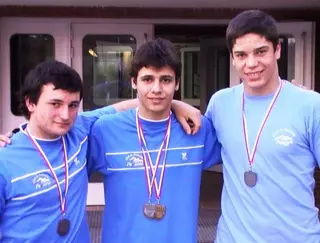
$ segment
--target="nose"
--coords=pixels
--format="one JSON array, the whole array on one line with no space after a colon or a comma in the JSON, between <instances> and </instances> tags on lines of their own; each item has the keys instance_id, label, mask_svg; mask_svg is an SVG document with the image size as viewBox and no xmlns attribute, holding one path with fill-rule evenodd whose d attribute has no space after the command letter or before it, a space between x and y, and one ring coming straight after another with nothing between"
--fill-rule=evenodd
<instances>
[{"instance_id":1,"label":"nose","mask_svg":"<svg viewBox=\"0 0 320 243\"><path fill-rule=\"evenodd\" d=\"M247 62L246 61L246 66L250 68L256 67L258 63L257 59L252 55L248 55Z\"/></svg>"},{"instance_id":2,"label":"nose","mask_svg":"<svg viewBox=\"0 0 320 243\"><path fill-rule=\"evenodd\" d=\"M151 88L151 92L156 93L160 93L162 90L160 80L155 80L157 81L153 82L153 84Z\"/></svg>"},{"instance_id":3,"label":"nose","mask_svg":"<svg viewBox=\"0 0 320 243\"><path fill-rule=\"evenodd\" d=\"M69 118L69 108L67 104L66 106L62 106L60 109L60 118L64 120L68 120Z\"/></svg>"}]
</instances>

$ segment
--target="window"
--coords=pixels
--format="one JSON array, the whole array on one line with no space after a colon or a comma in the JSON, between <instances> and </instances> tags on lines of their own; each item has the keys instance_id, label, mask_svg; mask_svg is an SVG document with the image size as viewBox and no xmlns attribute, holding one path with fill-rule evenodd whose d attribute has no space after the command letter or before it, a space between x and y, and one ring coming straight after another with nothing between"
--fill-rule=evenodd
<instances>
[{"instance_id":1,"label":"window","mask_svg":"<svg viewBox=\"0 0 320 243\"><path fill-rule=\"evenodd\" d=\"M22 115L19 109L19 92L22 85L23 85L24 79L28 72L41 62L54 59L54 39L51 35L43 34L16 34L11 36L10 41L10 60L11 94L11 112L17 116Z\"/></svg>"},{"instance_id":2,"label":"window","mask_svg":"<svg viewBox=\"0 0 320 243\"><path fill-rule=\"evenodd\" d=\"M182 76L183 84L183 90L182 90L184 99L200 99L200 66L199 68L200 62L200 48L198 47L192 47L188 48L183 48L179 51L181 51L182 62L183 66L182 68L183 72L183 78Z\"/></svg>"},{"instance_id":3,"label":"window","mask_svg":"<svg viewBox=\"0 0 320 243\"><path fill-rule=\"evenodd\" d=\"M83 106L84 110L90 110L112 104L127 99L133 98L135 95L131 86L130 75L131 63L136 46L136 39L130 35L88 35L83 38L83 70L84 92L84 99Z\"/></svg>"},{"instance_id":4,"label":"window","mask_svg":"<svg viewBox=\"0 0 320 243\"><path fill-rule=\"evenodd\" d=\"M295 77L295 38L291 36L287 35L286 36L282 35L281 37L280 35L281 51L281 56L279 60L278 59L279 72L279 76L283 79L285 79L291 82Z\"/></svg>"}]
</instances>

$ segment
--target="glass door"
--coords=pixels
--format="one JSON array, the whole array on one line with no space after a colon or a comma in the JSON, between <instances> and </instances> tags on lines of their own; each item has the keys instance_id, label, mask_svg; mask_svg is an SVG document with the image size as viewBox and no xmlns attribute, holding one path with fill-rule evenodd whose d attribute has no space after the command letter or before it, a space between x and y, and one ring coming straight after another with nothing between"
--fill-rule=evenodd
<instances>
[{"instance_id":1,"label":"glass door","mask_svg":"<svg viewBox=\"0 0 320 243\"><path fill-rule=\"evenodd\" d=\"M73 55L71 59L72 66L79 72L83 79L84 87L83 110L86 111L113 104L117 102L135 97L135 93L131 87L130 76L130 69L132 57L139 46L145 42L153 38L153 25L137 24L133 25L129 24L87 24L73 23L71 28L72 36L72 45ZM102 178L100 174L96 173L91 176L89 185L87 205L104 205L104 193L103 189Z\"/></svg>"}]
</instances>

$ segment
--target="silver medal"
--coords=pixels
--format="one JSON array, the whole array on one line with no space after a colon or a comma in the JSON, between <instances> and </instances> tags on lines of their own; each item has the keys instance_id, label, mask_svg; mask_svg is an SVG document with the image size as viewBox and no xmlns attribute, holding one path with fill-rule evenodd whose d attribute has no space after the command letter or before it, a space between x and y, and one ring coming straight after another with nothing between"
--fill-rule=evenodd
<instances>
[{"instance_id":1,"label":"silver medal","mask_svg":"<svg viewBox=\"0 0 320 243\"><path fill-rule=\"evenodd\" d=\"M246 185L250 187L254 187L256 185L257 181L257 174L254 172L250 170L248 172L247 170L244 174L244 180Z\"/></svg>"},{"instance_id":2,"label":"silver medal","mask_svg":"<svg viewBox=\"0 0 320 243\"><path fill-rule=\"evenodd\" d=\"M143 213L145 216L146 217L150 219L156 218L155 217L156 209L154 204L148 203L144 205L143 208Z\"/></svg>"}]
</instances>

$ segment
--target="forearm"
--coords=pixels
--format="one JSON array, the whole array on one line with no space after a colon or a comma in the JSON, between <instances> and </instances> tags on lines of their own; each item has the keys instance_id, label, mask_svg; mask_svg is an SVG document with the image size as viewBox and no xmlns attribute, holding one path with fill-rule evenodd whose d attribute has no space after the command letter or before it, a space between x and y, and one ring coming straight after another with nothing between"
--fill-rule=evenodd
<instances>
[{"instance_id":1,"label":"forearm","mask_svg":"<svg viewBox=\"0 0 320 243\"><path fill-rule=\"evenodd\" d=\"M185 103L179 100L172 100L171 107L172 111L177 112L175 111L179 111L180 108L181 110L181 105L182 105Z\"/></svg>"},{"instance_id":2,"label":"forearm","mask_svg":"<svg viewBox=\"0 0 320 243\"><path fill-rule=\"evenodd\" d=\"M137 98L133 99L132 99L120 102L112 105L113 108L118 112L124 111L138 107L138 103L139 103Z\"/></svg>"},{"instance_id":3,"label":"forearm","mask_svg":"<svg viewBox=\"0 0 320 243\"><path fill-rule=\"evenodd\" d=\"M197 133L201 125L201 115L200 111L196 108L184 102L177 100L173 100L172 103L171 108L176 115L177 118L180 123L183 127L187 134L193 134Z\"/></svg>"}]
</instances>

